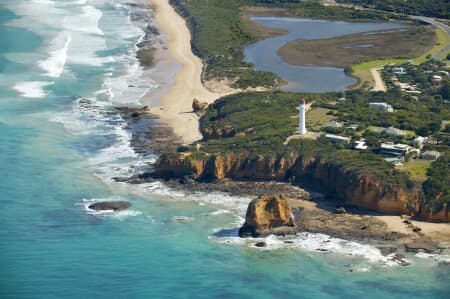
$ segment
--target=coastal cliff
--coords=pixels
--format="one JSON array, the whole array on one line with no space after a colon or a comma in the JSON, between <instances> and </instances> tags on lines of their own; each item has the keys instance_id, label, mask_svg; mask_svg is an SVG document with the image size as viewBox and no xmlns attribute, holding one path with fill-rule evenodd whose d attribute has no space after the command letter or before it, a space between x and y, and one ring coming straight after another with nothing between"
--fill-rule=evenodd
<instances>
[{"instance_id":1,"label":"coastal cliff","mask_svg":"<svg viewBox=\"0 0 450 299\"><path fill-rule=\"evenodd\" d=\"M155 166L154 176L160 178L178 178L189 177L199 181L220 181L226 178L240 180L264 180L279 181L312 186L325 190L335 198L342 200L346 204L383 213L397 215L414 215L423 220L448 222L445 211L440 211L436 213L425 213L420 204L421 193L420 189L414 186L401 186L384 181L369 172L349 170L337 161L331 161L318 155L307 157L293 153L282 155L259 155L253 156L248 152L237 153L231 152L224 154L209 155L204 153L163 155L158 161Z\"/></svg>"}]
</instances>

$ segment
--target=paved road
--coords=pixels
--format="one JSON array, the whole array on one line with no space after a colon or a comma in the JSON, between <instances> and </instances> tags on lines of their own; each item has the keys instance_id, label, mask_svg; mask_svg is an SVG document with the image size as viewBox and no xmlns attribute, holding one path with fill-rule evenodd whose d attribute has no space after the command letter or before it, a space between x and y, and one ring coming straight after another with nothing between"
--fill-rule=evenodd
<instances>
[{"instance_id":1,"label":"paved road","mask_svg":"<svg viewBox=\"0 0 450 299\"><path fill-rule=\"evenodd\" d=\"M443 23L433 18L420 16L414 16L410 15L409 17L413 19L419 20L426 23L431 24L441 29L447 33L450 37L450 27ZM446 53L450 50L450 44L443 49L437 52L433 57L434 59L439 60L442 55Z\"/></svg>"}]
</instances>

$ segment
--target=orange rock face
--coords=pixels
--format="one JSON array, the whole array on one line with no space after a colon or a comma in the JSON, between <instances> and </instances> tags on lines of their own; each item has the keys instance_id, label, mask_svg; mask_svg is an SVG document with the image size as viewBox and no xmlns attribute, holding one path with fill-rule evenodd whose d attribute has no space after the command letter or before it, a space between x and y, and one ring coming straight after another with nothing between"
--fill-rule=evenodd
<instances>
[{"instance_id":1,"label":"orange rock face","mask_svg":"<svg viewBox=\"0 0 450 299\"><path fill-rule=\"evenodd\" d=\"M284 231L279 229L285 227L288 229L294 226L293 218L291 209L286 198L281 195L279 196L263 196L252 201L249 205L247 211L245 224L242 227L239 232L240 236L262 236Z\"/></svg>"},{"instance_id":2,"label":"orange rock face","mask_svg":"<svg viewBox=\"0 0 450 299\"><path fill-rule=\"evenodd\" d=\"M422 209L420 212L420 218L421 218L427 221L434 222L450 222L450 216L449 209L448 205L445 205L443 209L440 211L436 213L430 213L425 211L425 209Z\"/></svg>"},{"instance_id":3,"label":"orange rock face","mask_svg":"<svg viewBox=\"0 0 450 299\"><path fill-rule=\"evenodd\" d=\"M318 157L313 156L306 158L293 154L288 154L283 156L273 155L266 156L260 155L253 157L247 152L231 153L204 156L195 158L188 156L183 158L179 156L162 157L155 166L155 172L160 177L166 177L170 178L188 176L205 181L210 180L222 180L226 178L242 180L260 180L308 182L338 198L344 199L347 204L351 204L359 207L388 214L399 215L405 214L410 215L416 215L423 220L449 222L448 209L431 215L422 211L419 200L421 192L419 188L408 189L393 185L374 178L370 173L360 173L345 170L338 164L331 161L324 162Z\"/></svg>"}]
</instances>

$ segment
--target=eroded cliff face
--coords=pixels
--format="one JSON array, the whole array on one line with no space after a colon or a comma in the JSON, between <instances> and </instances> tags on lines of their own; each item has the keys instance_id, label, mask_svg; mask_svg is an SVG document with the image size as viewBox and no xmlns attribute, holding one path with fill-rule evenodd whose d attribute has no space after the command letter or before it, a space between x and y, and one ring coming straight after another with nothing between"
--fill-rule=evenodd
<instances>
[{"instance_id":1,"label":"eroded cliff face","mask_svg":"<svg viewBox=\"0 0 450 299\"><path fill-rule=\"evenodd\" d=\"M375 178L369 173L345 170L340 164L332 161L324 161L319 155L305 158L292 153L284 155L252 156L248 152L207 155L195 158L188 155L164 156L157 162L154 175L160 178L180 178L188 176L198 180L208 181L221 180L226 178L244 180L261 180L288 181L311 184L334 195L339 198L343 199L345 203L383 213L399 215L403 214L419 216L423 220L448 222L448 211L431 215L421 212L420 201L420 189L407 189L389 184Z\"/></svg>"},{"instance_id":2,"label":"eroded cliff face","mask_svg":"<svg viewBox=\"0 0 450 299\"><path fill-rule=\"evenodd\" d=\"M449 206L445 205L441 211L434 213L430 212L425 209L424 208L420 210L420 218L428 221L435 222L450 222L450 215Z\"/></svg>"}]
</instances>

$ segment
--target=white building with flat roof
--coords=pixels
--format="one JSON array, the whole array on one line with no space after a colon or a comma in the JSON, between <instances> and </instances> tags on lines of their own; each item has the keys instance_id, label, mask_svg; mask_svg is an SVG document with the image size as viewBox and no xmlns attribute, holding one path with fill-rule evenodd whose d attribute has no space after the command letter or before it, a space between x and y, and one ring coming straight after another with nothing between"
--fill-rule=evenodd
<instances>
[{"instance_id":1,"label":"white building with flat roof","mask_svg":"<svg viewBox=\"0 0 450 299\"><path fill-rule=\"evenodd\" d=\"M386 112L393 112L394 110L392 106L386 103L382 102L372 102L374 103L369 103L369 108L380 110Z\"/></svg>"},{"instance_id":2,"label":"white building with flat roof","mask_svg":"<svg viewBox=\"0 0 450 299\"><path fill-rule=\"evenodd\" d=\"M343 136L333 134L325 134L325 137L329 139L333 142L338 143L350 143L352 138Z\"/></svg>"}]
</instances>

